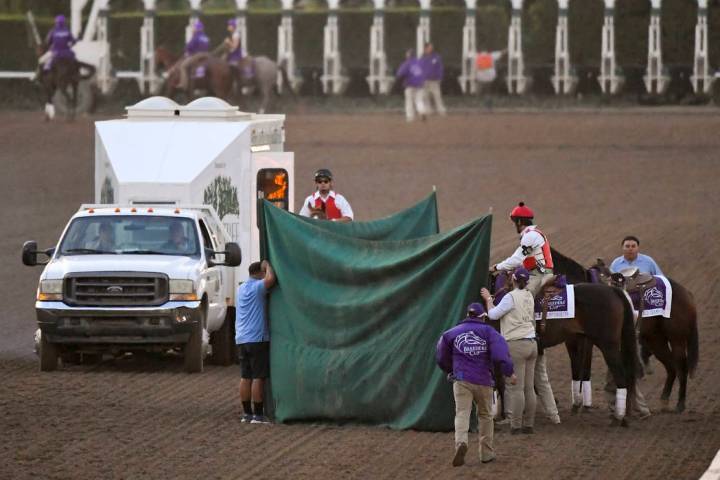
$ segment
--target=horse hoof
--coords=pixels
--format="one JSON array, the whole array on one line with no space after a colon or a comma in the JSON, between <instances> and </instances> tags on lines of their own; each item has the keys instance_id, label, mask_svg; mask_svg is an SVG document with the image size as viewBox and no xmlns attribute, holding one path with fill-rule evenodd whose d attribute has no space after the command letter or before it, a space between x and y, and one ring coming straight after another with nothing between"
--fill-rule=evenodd
<instances>
[{"instance_id":1,"label":"horse hoof","mask_svg":"<svg viewBox=\"0 0 720 480\"><path fill-rule=\"evenodd\" d=\"M583 406L581 412L584 413L589 413L596 407L590 406Z\"/></svg>"},{"instance_id":2,"label":"horse hoof","mask_svg":"<svg viewBox=\"0 0 720 480\"><path fill-rule=\"evenodd\" d=\"M675 409L676 413L683 413L685 410L685 405L679 402Z\"/></svg>"},{"instance_id":3,"label":"horse hoof","mask_svg":"<svg viewBox=\"0 0 720 480\"><path fill-rule=\"evenodd\" d=\"M629 424L625 416L620 422L620 426L625 428L629 427Z\"/></svg>"},{"instance_id":4,"label":"horse hoof","mask_svg":"<svg viewBox=\"0 0 720 480\"><path fill-rule=\"evenodd\" d=\"M573 405L571 409L571 413L573 414L577 414L578 413L580 409L580 405Z\"/></svg>"}]
</instances>

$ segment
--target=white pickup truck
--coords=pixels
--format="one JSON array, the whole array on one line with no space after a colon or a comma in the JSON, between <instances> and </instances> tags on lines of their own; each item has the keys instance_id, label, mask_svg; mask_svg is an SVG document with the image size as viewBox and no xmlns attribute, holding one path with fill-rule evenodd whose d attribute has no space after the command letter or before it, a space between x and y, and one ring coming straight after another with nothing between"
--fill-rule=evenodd
<instances>
[{"instance_id":1,"label":"white pickup truck","mask_svg":"<svg viewBox=\"0 0 720 480\"><path fill-rule=\"evenodd\" d=\"M28 241L23 245L22 258L24 265L45 264L37 292L36 312L39 328L38 350L41 371L55 370L61 355L120 353L131 351L167 351L173 349L183 352L186 372L201 372L209 343L216 363L228 364L234 361L233 310L234 267L241 263L240 247L230 239L211 206L166 206L128 205L84 205L70 220L56 246L39 252L35 241ZM38 255L48 256L48 262L38 262Z\"/></svg>"}]
</instances>

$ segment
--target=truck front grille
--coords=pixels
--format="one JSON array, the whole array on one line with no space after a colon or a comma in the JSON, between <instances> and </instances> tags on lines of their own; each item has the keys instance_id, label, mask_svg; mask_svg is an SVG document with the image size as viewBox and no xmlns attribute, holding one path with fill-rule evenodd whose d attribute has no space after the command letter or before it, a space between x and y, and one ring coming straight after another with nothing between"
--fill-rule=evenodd
<instances>
[{"instance_id":1,"label":"truck front grille","mask_svg":"<svg viewBox=\"0 0 720 480\"><path fill-rule=\"evenodd\" d=\"M166 275L157 273L148 273L120 272L116 273L90 272L91 273L73 274L69 275L65 278L64 289L64 301L71 306L155 306L165 304L168 300L169 281Z\"/></svg>"}]
</instances>

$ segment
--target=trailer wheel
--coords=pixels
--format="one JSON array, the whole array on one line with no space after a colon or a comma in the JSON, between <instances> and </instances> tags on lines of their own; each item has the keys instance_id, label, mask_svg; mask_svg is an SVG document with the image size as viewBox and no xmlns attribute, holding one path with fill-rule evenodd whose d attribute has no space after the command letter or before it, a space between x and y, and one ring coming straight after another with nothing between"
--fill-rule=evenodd
<instances>
[{"instance_id":1,"label":"trailer wheel","mask_svg":"<svg viewBox=\"0 0 720 480\"><path fill-rule=\"evenodd\" d=\"M201 319L194 325L193 325L190 337L184 349L184 368L187 373L201 373L203 370L204 357L203 340L204 310Z\"/></svg>"},{"instance_id":2,"label":"trailer wheel","mask_svg":"<svg viewBox=\"0 0 720 480\"><path fill-rule=\"evenodd\" d=\"M48 341L46 335L41 335L39 351L40 363L40 371L46 372L47 371L53 371L57 369L59 356L58 347Z\"/></svg>"},{"instance_id":3,"label":"trailer wheel","mask_svg":"<svg viewBox=\"0 0 720 480\"><path fill-rule=\"evenodd\" d=\"M234 308L228 308L225 319L221 328L211 334L212 354L212 362L217 365L227 366L233 362L232 351L232 345L233 341L231 327L232 323L235 319L235 313Z\"/></svg>"}]
</instances>

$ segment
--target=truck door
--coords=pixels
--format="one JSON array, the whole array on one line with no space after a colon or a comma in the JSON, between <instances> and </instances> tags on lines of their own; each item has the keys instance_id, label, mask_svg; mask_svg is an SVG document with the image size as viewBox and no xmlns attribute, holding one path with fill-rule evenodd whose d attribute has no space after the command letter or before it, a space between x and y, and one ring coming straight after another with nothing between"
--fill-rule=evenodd
<instances>
[{"instance_id":1,"label":"truck door","mask_svg":"<svg viewBox=\"0 0 720 480\"><path fill-rule=\"evenodd\" d=\"M254 203L252 211L251 257L252 261L258 260L260 255L259 246L259 229L260 223L259 214L259 205L264 198L279 208L289 211L294 212L294 152L264 152L253 154L252 163L252 171L255 175L254 184Z\"/></svg>"},{"instance_id":2,"label":"truck door","mask_svg":"<svg viewBox=\"0 0 720 480\"><path fill-rule=\"evenodd\" d=\"M207 265L204 275L206 283L206 291L208 298L208 303L207 326L209 331L217 330L221 326L226 314L226 309L223 278L224 266L213 266ZM213 238L204 221L200 218L199 222L204 248L214 250L218 250L217 242ZM205 254L209 261L213 259L210 254Z\"/></svg>"}]
</instances>

